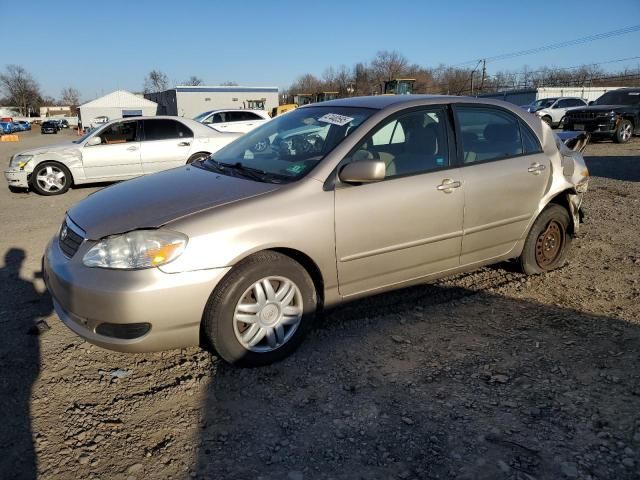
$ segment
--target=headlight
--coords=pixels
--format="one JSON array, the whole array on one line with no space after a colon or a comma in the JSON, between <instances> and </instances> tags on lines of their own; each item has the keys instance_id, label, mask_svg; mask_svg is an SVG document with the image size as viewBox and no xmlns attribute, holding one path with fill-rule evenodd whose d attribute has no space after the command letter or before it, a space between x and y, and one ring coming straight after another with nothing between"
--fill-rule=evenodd
<instances>
[{"instance_id":1,"label":"headlight","mask_svg":"<svg viewBox=\"0 0 640 480\"><path fill-rule=\"evenodd\" d=\"M33 157L33 155L15 155L10 162L10 168L16 168L23 169Z\"/></svg>"},{"instance_id":2,"label":"headlight","mask_svg":"<svg viewBox=\"0 0 640 480\"><path fill-rule=\"evenodd\" d=\"M114 269L141 269L159 266L172 261L182 254L188 242L188 237L181 233L162 230L139 230L107 238L100 241L87 252L83 259L83 265L90 267L96 267Z\"/></svg>"}]
</instances>

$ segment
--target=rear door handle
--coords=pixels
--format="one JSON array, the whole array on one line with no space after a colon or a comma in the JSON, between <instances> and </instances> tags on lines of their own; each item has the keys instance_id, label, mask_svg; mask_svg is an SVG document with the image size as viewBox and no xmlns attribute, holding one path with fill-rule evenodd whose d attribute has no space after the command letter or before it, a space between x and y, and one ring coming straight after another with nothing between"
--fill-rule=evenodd
<instances>
[{"instance_id":1,"label":"rear door handle","mask_svg":"<svg viewBox=\"0 0 640 480\"><path fill-rule=\"evenodd\" d=\"M545 167L547 166L535 162L528 168L528 172L534 174L534 175L538 175L547 168Z\"/></svg>"},{"instance_id":2,"label":"rear door handle","mask_svg":"<svg viewBox=\"0 0 640 480\"><path fill-rule=\"evenodd\" d=\"M177 144L179 145L177 146L190 146L190 142L181 142Z\"/></svg>"},{"instance_id":3,"label":"rear door handle","mask_svg":"<svg viewBox=\"0 0 640 480\"><path fill-rule=\"evenodd\" d=\"M135 146L131 146L126 149L129 151L135 151L139 148Z\"/></svg>"},{"instance_id":4,"label":"rear door handle","mask_svg":"<svg viewBox=\"0 0 640 480\"><path fill-rule=\"evenodd\" d=\"M449 179L444 179L442 183L443 184L441 184L437 186L437 190L446 193L452 193L454 189L458 189L462 185L460 181L456 181Z\"/></svg>"}]
</instances>

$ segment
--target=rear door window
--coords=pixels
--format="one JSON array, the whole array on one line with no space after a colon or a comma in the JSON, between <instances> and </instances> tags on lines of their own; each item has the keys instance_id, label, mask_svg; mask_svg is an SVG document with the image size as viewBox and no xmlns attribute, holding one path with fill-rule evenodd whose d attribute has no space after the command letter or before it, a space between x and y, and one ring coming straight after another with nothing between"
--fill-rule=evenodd
<instances>
[{"instance_id":1,"label":"rear door window","mask_svg":"<svg viewBox=\"0 0 640 480\"><path fill-rule=\"evenodd\" d=\"M463 163L467 164L495 160L522 155L524 151L520 128L520 122L511 114L505 111L489 107L480 107L460 105L456 105L455 109L457 122L460 132L463 154Z\"/></svg>"},{"instance_id":2,"label":"rear door window","mask_svg":"<svg viewBox=\"0 0 640 480\"><path fill-rule=\"evenodd\" d=\"M144 120L144 132L146 141L152 141L174 139L194 137L192 131L187 127L181 123L173 120L156 119L158 120Z\"/></svg>"}]
</instances>

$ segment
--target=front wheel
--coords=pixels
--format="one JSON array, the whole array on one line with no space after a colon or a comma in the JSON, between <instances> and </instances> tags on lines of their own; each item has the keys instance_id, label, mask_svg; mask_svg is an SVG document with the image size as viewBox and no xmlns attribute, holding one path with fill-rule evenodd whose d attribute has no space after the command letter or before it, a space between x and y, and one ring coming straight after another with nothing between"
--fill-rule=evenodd
<instances>
[{"instance_id":1,"label":"front wheel","mask_svg":"<svg viewBox=\"0 0 640 480\"><path fill-rule=\"evenodd\" d=\"M72 176L66 166L56 162L43 162L38 164L31 175L30 180L31 186L35 192L41 195L48 196L63 194L70 188L72 181Z\"/></svg>"},{"instance_id":2,"label":"front wheel","mask_svg":"<svg viewBox=\"0 0 640 480\"><path fill-rule=\"evenodd\" d=\"M269 364L284 358L294 351L303 339L315 317L317 304L316 289L308 273L299 263L288 257L273 251L265 251L253 255L235 266L211 295L204 313L202 328L204 334L218 354L230 364L251 367Z\"/></svg>"},{"instance_id":3,"label":"front wheel","mask_svg":"<svg viewBox=\"0 0 640 480\"><path fill-rule=\"evenodd\" d=\"M535 221L527 236L520 260L522 270L529 275L542 273L562 267L566 263L566 258L571 241L571 237L568 232L571 217L565 208L556 204L551 204L544 209Z\"/></svg>"},{"instance_id":4,"label":"front wheel","mask_svg":"<svg viewBox=\"0 0 640 480\"><path fill-rule=\"evenodd\" d=\"M627 143L631 139L633 132L633 124L628 120L622 120L619 124L614 136L614 141L617 143Z\"/></svg>"}]
</instances>

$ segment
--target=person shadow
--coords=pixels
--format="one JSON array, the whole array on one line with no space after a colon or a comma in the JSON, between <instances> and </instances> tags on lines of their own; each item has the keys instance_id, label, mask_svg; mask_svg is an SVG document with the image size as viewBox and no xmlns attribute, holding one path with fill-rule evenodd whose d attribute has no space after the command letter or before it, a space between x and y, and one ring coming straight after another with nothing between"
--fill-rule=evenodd
<instances>
[{"instance_id":1,"label":"person shadow","mask_svg":"<svg viewBox=\"0 0 640 480\"><path fill-rule=\"evenodd\" d=\"M21 273L26 257L25 250L18 248L9 248L4 257L4 264L0 269L0 338L0 449L0 476L16 480L37 478L37 457L31 423L31 396L33 386L39 375L40 369L40 354L39 335L49 328L44 319L52 313L53 309L49 295L38 291L33 281L22 278Z\"/></svg>"}]
</instances>

